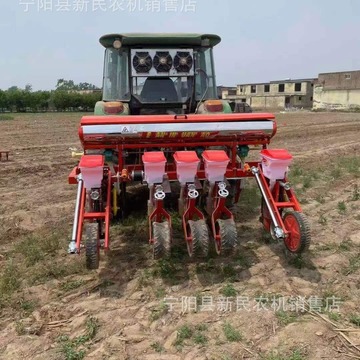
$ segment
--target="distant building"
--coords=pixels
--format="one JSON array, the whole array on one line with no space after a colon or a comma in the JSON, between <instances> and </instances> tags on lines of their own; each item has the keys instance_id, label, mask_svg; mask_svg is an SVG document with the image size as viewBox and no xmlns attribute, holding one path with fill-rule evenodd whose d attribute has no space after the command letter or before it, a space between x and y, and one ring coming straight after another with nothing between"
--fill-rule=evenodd
<instances>
[{"instance_id":1,"label":"distant building","mask_svg":"<svg viewBox=\"0 0 360 360\"><path fill-rule=\"evenodd\" d=\"M314 98L313 109L340 109L349 110L360 107L360 70L355 71L324 73L319 74L318 80L314 86Z\"/></svg>"},{"instance_id":2,"label":"distant building","mask_svg":"<svg viewBox=\"0 0 360 360\"><path fill-rule=\"evenodd\" d=\"M259 83L243 84L237 85L235 93L234 88L230 88L222 91L222 97L223 99L239 101L248 103L253 109L265 109L290 108L294 107L299 108L311 108L313 103L313 87L316 79L311 78L309 79L289 79L276 81L272 81L267 83Z\"/></svg>"},{"instance_id":3,"label":"distant building","mask_svg":"<svg viewBox=\"0 0 360 360\"><path fill-rule=\"evenodd\" d=\"M235 87L217 86L217 94L219 99L221 99L223 98L223 94L232 94L234 93L236 95L237 88Z\"/></svg>"}]
</instances>

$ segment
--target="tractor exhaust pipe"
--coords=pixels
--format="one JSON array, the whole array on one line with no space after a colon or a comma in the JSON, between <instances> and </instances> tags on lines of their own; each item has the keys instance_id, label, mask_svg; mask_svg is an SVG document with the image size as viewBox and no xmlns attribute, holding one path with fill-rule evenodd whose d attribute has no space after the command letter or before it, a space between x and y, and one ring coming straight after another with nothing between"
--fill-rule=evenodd
<instances>
[{"instance_id":1,"label":"tractor exhaust pipe","mask_svg":"<svg viewBox=\"0 0 360 360\"><path fill-rule=\"evenodd\" d=\"M268 199L259 175L259 170L257 167L253 166L251 169L251 171L254 175L266 204L267 207L272 221L274 225L274 233L275 237L279 240L284 239L285 234L283 230L279 225L270 204L269 199Z\"/></svg>"},{"instance_id":2,"label":"tractor exhaust pipe","mask_svg":"<svg viewBox=\"0 0 360 360\"><path fill-rule=\"evenodd\" d=\"M78 227L80 206L81 197L83 189L83 181L81 173L78 177L78 185L76 203L75 207L74 218L72 236L69 246L68 251L68 253L73 254L74 254L78 253L79 249L77 249L76 244L76 240Z\"/></svg>"}]
</instances>

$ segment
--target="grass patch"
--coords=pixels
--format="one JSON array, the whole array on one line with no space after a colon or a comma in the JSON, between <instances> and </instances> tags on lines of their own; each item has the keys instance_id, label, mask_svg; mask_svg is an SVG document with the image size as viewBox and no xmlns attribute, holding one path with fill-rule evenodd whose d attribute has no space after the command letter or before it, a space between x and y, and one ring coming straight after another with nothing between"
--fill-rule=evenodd
<instances>
[{"instance_id":1,"label":"grass patch","mask_svg":"<svg viewBox=\"0 0 360 360\"><path fill-rule=\"evenodd\" d=\"M173 344L175 346L180 350L184 345L185 341L188 340L192 339L192 343L199 345L206 345L208 341L208 339L205 334L202 333L207 330L207 325L205 324L197 324L195 327L187 325L184 325L180 327L177 331L177 337Z\"/></svg>"},{"instance_id":2,"label":"grass patch","mask_svg":"<svg viewBox=\"0 0 360 360\"><path fill-rule=\"evenodd\" d=\"M351 323L359 327L360 327L360 315L356 315L354 314L352 315L351 315L349 319L350 323Z\"/></svg>"},{"instance_id":3,"label":"grass patch","mask_svg":"<svg viewBox=\"0 0 360 360\"><path fill-rule=\"evenodd\" d=\"M295 313L288 312L282 311L277 311L275 314L280 325L286 326L287 325L296 321L298 317Z\"/></svg>"},{"instance_id":4,"label":"grass patch","mask_svg":"<svg viewBox=\"0 0 360 360\"><path fill-rule=\"evenodd\" d=\"M350 238L348 238L344 240L339 244L338 248L340 252L344 252L351 251L354 247L354 245Z\"/></svg>"},{"instance_id":5,"label":"grass patch","mask_svg":"<svg viewBox=\"0 0 360 360\"><path fill-rule=\"evenodd\" d=\"M298 349L296 349L291 352L292 353L282 354L278 354L274 352L272 352L263 358L265 360L304 360L306 359L302 353L302 351Z\"/></svg>"},{"instance_id":6,"label":"grass patch","mask_svg":"<svg viewBox=\"0 0 360 360\"><path fill-rule=\"evenodd\" d=\"M74 290L84 285L85 281L80 279L80 280L67 281L62 283L61 283L59 287L62 291L67 292Z\"/></svg>"},{"instance_id":7,"label":"grass patch","mask_svg":"<svg viewBox=\"0 0 360 360\"><path fill-rule=\"evenodd\" d=\"M345 214L347 209L346 203L343 201L339 201L341 202L338 202L337 206L339 214Z\"/></svg>"},{"instance_id":8,"label":"grass patch","mask_svg":"<svg viewBox=\"0 0 360 360\"><path fill-rule=\"evenodd\" d=\"M360 269L360 253L357 253L350 257L349 261L349 265L343 269L343 274L345 275L349 275L354 273Z\"/></svg>"},{"instance_id":9,"label":"grass patch","mask_svg":"<svg viewBox=\"0 0 360 360\"><path fill-rule=\"evenodd\" d=\"M99 324L97 318L91 317L86 320L85 326L86 324L86 329L85 334L74 338L75 339L70 339L68 335L63 335L58 338L58 343L59 341L61 347L60 350L64 356L65 360L81 360L85 358L86 352L86 345L95 337L97 333L99 328Z\"/></svg>"},{"instance_id":10,"label":"grass patch","mask_svg":"<svg viewBox=\"0 0 360 360\"><path fill-rule=\"evenodd\" d=\"M197 332L196 334L195 332L193 339L194 343L199 345L203 345L207 344L208 340L208 339L203 333L199 332Z\"/></svg>"},{"instance_id":11,"label":"grass patch","mask_svg":"<svg viewBox=\"0 0 360 360\"><path fill-rule=\"evenodd\" d=\"M232 342L238 342L242 340L242 336L240 332L240 331L237 330L228 322L224 324L223 329L224 334L227 341Z\"/></svg>"},{"instance_id":12,"label":"grass patch","mask_svg":"<svg viewBox=\"0 0 360 360\"><path fill-rule=\"evenodd\" d=\"M315 198L315 199L318 203L323 204L325 203L325 199L324 195L317 195Z\"/></svg>"},{"instance_id":13,"label":"grass patch","mask_svg":"<svg viewBox=\"0 0 360 360\"><path fill-rule=\"evenodd\" d=\"M15 291L19 289L21 285L20 278L20 273L18 268L14 265L12 261L11 261L6 264L3 272L0 277L0 308L4 307L9 301L11 296Z\"/></svg>"},{"instance_id":14,"label":"grass patch","mask_svg":"<svg viewBox=\"0 0 360 360\"><path fill-rule=\"evenodd\" d=\"M161 353L165 351L164 347L159 343L161 342L154 342L151 344L151 348L156 351L156 352Z\"/></svg>"},{"instance_id":15,"label":"grass patch","mask_svg":"<svg viewBox=\"0 0 360 360\"><path fill-rule=\"evenodd\" d=\"M328 220L327 219L325 215L323 214L321 214L319 218L318 223L324 226L327 225Z\"/></svg>"},{"instance_id":16,"label":"grass patch","mask_svg":"<svg viewBox=\"0 0 360 360\"><path fill-rule=\"evenodd\" d=\"M175 346L179 348L179 347L181 348L184 344L185 340L189 339L191 338L193 334L193 331L188 325L184 325L180 327L177 332L177 337L173 344Z\"/></svg>"},{"instance_id":17,"label":"grass patch","mask_svg":"<svg viewBox=\"0 0 360 360\"><path fill-rule=\"evenodd\" d=\"M220 291L220 293L226 297L236 297L238 293L238 292L234 287L232 284L226 284Z\"/></svg>"},{"instance_id":18,"label":"grass patch","mask_svg":"<svg viewBox=\"0 0 360 360\"><path fill-rule=\"evenodd\" d=\"M151 310L150 319L150 321L154 321L159 319L163 316L168 313L169 309L169 307L165 302L161 302L159 306L158 307Z\"/></svg>"},{"instance_id":19,"label":"grass patch","mask_svg":"<svg viewBox=\"0 0 360 360\"><path fill-rule=\"evenodd\" d=\"M44 261L40 263L36 264L29 274L29 280L31 285L42 284L52 279L61 279L67 276L72 275L77 275L85 273L86 269L83 262L79 259L71 258L71 261L67 263L60 259L57 261L52 260Z\"/></svg>"},{"instance_id":20,"label":"grass patch","mask_svg":"<svg viewBox=\"0 0 360 360\"><path fill-rule=\"evenodd\" d=\"M24 323L21 321L16 321L15 326L15 330L17 334L17 335L21 336L26 334L26 331Z\"/></svg>"},{"instance_id":21,"label":"grass patch","mask_svg":"<svg viewBox=\"0 0 360 360\"><path fill-rule=\"evenodd\" d=\"M48 255L55 256L58 250L60 250L61 246L58 234L52 234L49 236L44 236L36 234L31 234L33 235L28 236L22 241L17 244L14 249L15 252L20 254L24 257L25 261L25 265L28 267L32 266L42 260Z\"/></svg>"},{"instance_id":22,"label":"grass patch","mask_svg":"<svg viewBox=\"0 0 360 360\"><path fill-rule=\"evenodd\" d=\"M164 298L166 294L166 292L164 288L160 287L161 288L156 288L154 291L155 295L157 299Z\"/></svg>"},{"instance_id":23,"label":"grass patch","mask_svg":"<svg viewBox=\"0 0 360 360\"><path fill-rule=\"evenodd\" d=\"M14 117L12 115L6 114L0 114L0 121L5 120L14 120Z\"/></svg>"},{"instance_id":24,"label":"grass patch","mask_svg":"<svg viewBox=\"0 0 360 360\"><path fill-rule=\"evenodd\" d=\"M336 312L328 312L327 314L330 320L334 321L338 321L342 318L341 317L340 313Z\"/></svg>"},{"instance_id":25,"label":"grass patch","mask_svg":"<svg viewBox=\"0 0 360 360\"><path fill-rule=\"evenodd\" d=\"M356 201L360 200L360 193L359 188L357 184L355 184L352 194L351 199L351 201Z\"/></svg>"}]
</instances>

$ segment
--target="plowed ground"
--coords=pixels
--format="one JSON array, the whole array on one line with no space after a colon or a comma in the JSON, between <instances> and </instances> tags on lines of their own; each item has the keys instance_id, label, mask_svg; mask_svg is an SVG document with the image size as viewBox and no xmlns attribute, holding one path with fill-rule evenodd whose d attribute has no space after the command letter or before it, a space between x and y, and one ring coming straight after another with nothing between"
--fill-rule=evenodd
<instances>
[{"instance_id":1,"label":"plowed ground","mask_svg":"<svg viewBox=\"0 0 360 360\"><path fill-rule=\"evenodd\" d=\"M111 228L112 250L107 256L103 256L99 271L86 271L84 257L67 255L67 242L70 237L76 188L67 184L68 174L77 161L71 158L69 148L80 147L77 135L80 114L55 114L15 115L13 120L0 120L0 150L11 150L10 161L0 163L0 359L128 359L132 360L255 359L279 360L322 359L360 359L360 144L360 113L299 113L277 114L278 132L270 146L287 149L295 156L289 176L311 226L312 242L308 253L303 258L294 258L285 253L283 244L277 244L264 233L259 222L260 196L252 181L248 181L239 205L235 209L240 247L236 254L228 258L213 255L203 260L190 260L186 254L179 217L173 215L175 247L171 261L154 261L147 240L146 200L141 194L133 201L138 209L124 224L116 224Z\"/></svg>"}]
</instances>

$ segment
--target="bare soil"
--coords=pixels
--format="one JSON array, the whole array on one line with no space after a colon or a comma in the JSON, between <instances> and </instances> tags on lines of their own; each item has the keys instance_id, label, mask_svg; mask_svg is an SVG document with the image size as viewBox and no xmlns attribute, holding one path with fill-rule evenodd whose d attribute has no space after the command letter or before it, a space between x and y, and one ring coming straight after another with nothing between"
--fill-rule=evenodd
<instances>
[{"instance_id":1,"label":"bare soil","mask_svg":"<svg viewBox=\"0 0 360 360\"><path fill-rule=\"evenodd\" d=\"M205 260L190 260L187 256L178 217L174 214L176 246L171 261L154 261L147 240L146 210L137 212L124 224L114 224L111 229L112 249L108 255L103 255L99 271L86 271L83 255L71 256L66 253L71 230L76 188L67 184L67 176L78 160L71 158L71 148L80 148L77 131L81 114L52 114L14 115L14 120L0 120L0 150L10 150L10 161L0 161L0 317L0 359L128 359L132 360L255 359L279 360L292 359L360 359L360 147L359 143L360 113L321 113L297 112L277 115L278 131L270 147L287 149L295 156L289 176L311 225L312 241L309 252L301 258L294 258L285 252L283 244L277 244L264 233L258 220L260 205L258 192L250 180L239 204L235 209L240 245L238 252L229 258L213 256ZM291 309L288 300L303 297L301 309ZM139 209L143 206L139 198Z\"/></svg>"}]
</instances>

